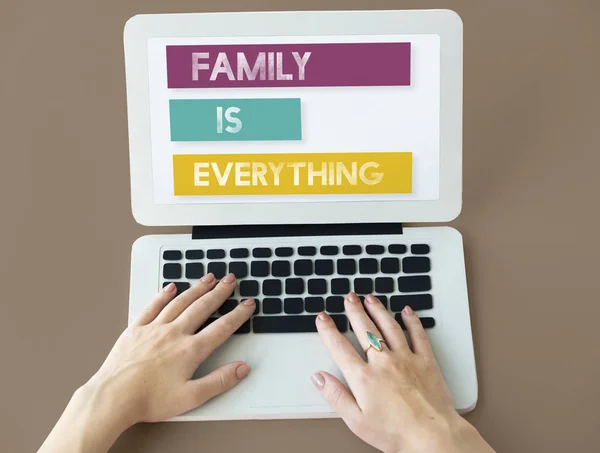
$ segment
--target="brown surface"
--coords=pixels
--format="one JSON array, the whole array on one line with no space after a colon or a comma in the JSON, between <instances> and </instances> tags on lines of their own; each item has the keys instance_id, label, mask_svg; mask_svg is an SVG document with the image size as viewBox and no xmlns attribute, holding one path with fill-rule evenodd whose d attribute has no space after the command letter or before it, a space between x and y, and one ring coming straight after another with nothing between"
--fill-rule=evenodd
<instances>
[{"instance_id":1,"label":"brown surface","mask_svg":"<svg viewBox=\"0 0 600 453\"><path fill-rule=\"evenodd\" d=\"M468 417L499 452L597 452L600 363L600 302L598 294L598 167L600 163L599 118L600 4L597 0L475 1L311 1L231 1L226 4L227 9L305 9L450 7L459 12L465 21L464 210L453 224L464 234L480 387L479 406ZM217 10L225 4L218 2L164 1L90 2L72 0L2 2L0 9L0 198L3 211L0 229L2 304L0 319L0 452L33 452L42 442L75 389L95 371L126 323L130 246L138 236L164 230L139 227L130 214L125 90L121 33L126 19L135 13L182 12ZM340 420L156 424L135 427L120 439L113 452L311 452L341 451L348 453L373 451L348 432Z\"/></svg>"}]
</instances>

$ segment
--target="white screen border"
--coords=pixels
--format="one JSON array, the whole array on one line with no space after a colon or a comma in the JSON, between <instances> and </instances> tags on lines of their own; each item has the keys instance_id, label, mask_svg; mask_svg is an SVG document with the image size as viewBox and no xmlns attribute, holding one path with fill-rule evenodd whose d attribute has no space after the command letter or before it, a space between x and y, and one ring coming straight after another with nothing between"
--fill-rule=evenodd
<instances>
[{"instance_id":1,"label":"white screen border","mask_svg":"<svg viewBox=\"0 0 600 453\"><path fill-rule=\"evenodd\" d=\"M448 10L415 10L410 11L267 12L148 15L136 15L127 22L124 33L129 133L132 213L137 222L146 225L203 225L392 222L438 222L451 220L459 214L462 201L462 21L455 12ZM150 109L148 71L148 39L160 37L205 37L354 35L358 41L360 35L395 35L399 34L436 34L440 36L441 51L440 110L440 173L439 198L435 200L413 201L364 201L334 202L320 201L310 202L310 209L305 209L308 204L288 201L279 202L176 205L155 204L154 197L151 146Z\"/></svg>"}]
</instances>

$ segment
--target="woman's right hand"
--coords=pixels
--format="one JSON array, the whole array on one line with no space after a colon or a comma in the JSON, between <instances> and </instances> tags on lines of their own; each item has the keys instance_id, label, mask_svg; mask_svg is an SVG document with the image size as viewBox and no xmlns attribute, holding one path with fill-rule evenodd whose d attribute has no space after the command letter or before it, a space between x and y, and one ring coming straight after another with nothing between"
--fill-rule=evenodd
<instances>
[{"instance_id":1,"label":"woman's right hand","mask_svg":"<svg viewBox=\"0 0 600 453\"><path fill-rule=\"evenodd\" d=\"M366 334L367 330L385 341L380 352L371 347L367 352L367 363L340 332L327 314L321 313L317 320L317 328L324 343L346 379L352 393L335 377L325 372L314 373L312 381L352 431L364 441L386 453L415 453L494 452L477 431L456 412L452 398L440 372L427 337L419 319L408 306L402 311L402 319L409 333L410 347L400 326L377 298L370 294L365 300L364 307L357 295L352 292L345 300L346 313L363 349L369 345Z\"/></svg>"}]
</instances>

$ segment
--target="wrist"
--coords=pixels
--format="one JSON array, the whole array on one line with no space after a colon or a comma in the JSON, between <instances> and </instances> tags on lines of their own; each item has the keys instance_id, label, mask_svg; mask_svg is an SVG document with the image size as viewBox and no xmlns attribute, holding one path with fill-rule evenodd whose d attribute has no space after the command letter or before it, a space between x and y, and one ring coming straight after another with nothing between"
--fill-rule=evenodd
<instances>
[{"instance_id":1,"label":"wrist","mask_svg":"<svg viewBox=\"0 0 600 453\"><path fill-rule=\"evenodd\" d=\"M474 426L469 423L457 413L441 425L439 429L425 434L421 438L419 443L399 450L393 453L495 453L484 440Z\"/></svg>"},{"instance_id":2,"label":"wrist","mask_svg":"<svg viewBox=\"0 0 600 453\"><path fill-rule=\"evenodd\" d=\"M114 397L104 386L92 380L76 390L60 418L44 443L38 451L40 453L53 453L58 451L66 453L82 453L108 451L112 445L124 430L131 426L126 418L116 413Z\"/></svg>"},{"instance_id":3,"label":"wrist","mask_svg":"<svg viewBox=\"0 0 600 453\"><path fill-rule=\"evenodd\" d=\"M449 425L448 433L439 445L438 443L438 449L428 450L443 453L493 453L493 451L481 436L475 427L468 422L457 413Z\"/></svg>"},{"instance_id":4,"label":"wrist","mask_svg":"<svg viewBox=\"0 0 600 453\"><path fill-rule=\"evenodd\" d=\"M73 405L74 409L79 413L79 418L85 426L94 426L93 431L98 433L98 427L102 432L102 434L108 438L115 440L127 429L135 423L129 412L120 399L118 393L113 390L110 382L99 380L93 378L75 391L69 406Z\"/></svg>"}]
</instances>

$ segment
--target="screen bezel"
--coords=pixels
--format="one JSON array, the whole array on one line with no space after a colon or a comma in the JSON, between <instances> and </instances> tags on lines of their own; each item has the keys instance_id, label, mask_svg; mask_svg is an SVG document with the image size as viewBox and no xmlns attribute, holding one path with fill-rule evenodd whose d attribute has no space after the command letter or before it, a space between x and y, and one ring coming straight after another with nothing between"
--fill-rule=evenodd
<instances>
[{"instance_id":1,"label":"screen bezel","mask_svg":"<svg viewBox=\"0 0 600 453\"><path fill-rule=\"evenodd\" d=\"M456 12L448 10L413 10L409 11L351 11L222 13L143 15L133 16L125 25L124 36L130 159L132 213L138 223L150 226L181 225L232 225L255 224L334 223L409 222L441 222L453 220L460 212L462 203L462 21ZM147 40L156 37L224 37L222 30L227 30L227 36L279 36L436 34L440 36L440 182L438 199L424 201L284 202L207 204L156 204L154 200L150 124ZM310 209L297 209L306 205Z\"/></svg>"}]
</instances>

